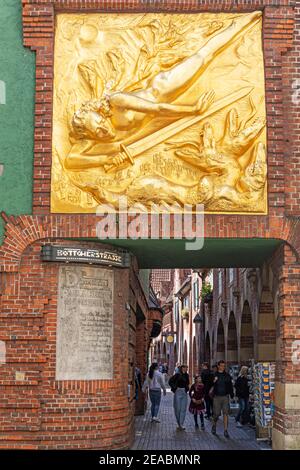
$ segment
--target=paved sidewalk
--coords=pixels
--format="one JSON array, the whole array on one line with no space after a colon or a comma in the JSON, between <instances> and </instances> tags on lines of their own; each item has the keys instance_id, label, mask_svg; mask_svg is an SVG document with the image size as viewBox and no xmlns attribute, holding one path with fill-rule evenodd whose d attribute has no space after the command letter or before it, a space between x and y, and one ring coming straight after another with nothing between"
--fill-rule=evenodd
<instances>
[{"instance_id":1,"label":"paved sidewalk","mask_svg":"<svg viewBox=\"0 0 300 470\"><path fill-rule=\"evenodd\" d=\"M132 449L135 450L241 450L270 450L270 446L264 442L257 442L255 439L255 432L251 427L247 426L240 428L236 428L234 417L230 417L229 426L230 439L226 439L223 435L223 427L220 419L217 428L217 436L211 435L211 422L205 419L205 432L199 429L195 430L193 416L187 411L185 426L187 431L176 431L177 425L173 410L173 393L168 389L166 397L162 397L161 406L159 416L161 423L151 423L151 418L149 404L145 415L136 417L136 438Z\"/></svg>"}]
</instances>

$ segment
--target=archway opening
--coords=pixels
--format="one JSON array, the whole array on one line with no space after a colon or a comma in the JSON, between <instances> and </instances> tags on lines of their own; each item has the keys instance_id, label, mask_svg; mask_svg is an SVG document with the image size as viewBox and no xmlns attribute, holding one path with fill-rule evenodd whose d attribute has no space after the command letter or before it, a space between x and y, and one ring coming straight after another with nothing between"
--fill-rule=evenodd
<instances>
[{"instance_id":1,"label":"archway opening","mask_svg":"<svg viewBox=\"0 0 300 470\"><path fill-rule=\"evenodd\" d=\"M216 359L217 361L221 360L225 360L225 339L224 328L222 320L220 319L219 321L217 333L217 342L216 355Z\"/></svg>"}]
</instances>

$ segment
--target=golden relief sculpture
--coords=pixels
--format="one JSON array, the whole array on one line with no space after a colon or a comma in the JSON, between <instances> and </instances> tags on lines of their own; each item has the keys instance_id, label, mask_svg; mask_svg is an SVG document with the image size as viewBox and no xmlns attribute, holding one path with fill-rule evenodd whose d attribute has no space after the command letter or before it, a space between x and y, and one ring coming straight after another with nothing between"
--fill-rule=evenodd
<instances>
[{"instance_id":1,"label":"golden relief sculpture","mask_svg":"<svg viewBox=\"0 0 300 470\"><path fill-rule=\"evenodd\" d=\"M264 96L264 71L261 38L261 11L247 14L72 14L61 14L57 17L55 49L51 210L55 212L96 212L98 205L119 208L119 196L126 196L129 205L145 210L154 209L159 206L181 208L185 204L193 205L203 203L206 212L267 213L265 101Z\"/></svg>"}]
</instances>

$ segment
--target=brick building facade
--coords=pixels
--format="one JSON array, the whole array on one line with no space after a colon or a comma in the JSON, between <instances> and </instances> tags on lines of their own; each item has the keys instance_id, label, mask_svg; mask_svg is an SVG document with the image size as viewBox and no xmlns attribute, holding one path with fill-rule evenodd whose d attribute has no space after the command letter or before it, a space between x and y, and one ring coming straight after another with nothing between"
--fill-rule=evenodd
<instances>
[{"instance_id":1,"label":"brick building facade","mask_svg":"<svg viewBox=\"0 0 300 470\"><path fill-rule=\"evenodd\" d=\"M1 338L8 341L7 349L11 355L1 387L3 392L1 427L1 447L86 447L100 446L104 448L129 446L131 440L133 412L127 402L127 385L122 390L118 410L112 404L97 424L90 426L88 439L75 440L90 421L83 416L78 425L68 423L73 407L90 408L83 405L105 406L105 400L109 400L110 383L96 384L80 383L67 385L61 393L60 384L56 384L53 376L56 299L55 295L56 267L42 268L38 253L44 243L64 243L68 240L89 240L92 245L97 238L96 227L99 217L89 214L80 215L50 214L50 201L53 76L53 51L55 27L55 16L61 12L174 12L228 11L241 13L256 10L263 10L263 42L265 65L268 145L268 215L225 215L207 214L205 218L205 239L243 239L247 242L254 238L270 242L278 239L278 247L270 260L278 298L278 330L280 338L276 385L278 391L276 401L275 448L299 448L300 390L300 364L294 360L294 341L300 338L300 263L300 204L299 109L297 85L299 78L299 39L300 11L298 2L290 0L216 1L189 0L178 2L168 0L156 2L137 0L108 1L96 0L23 0L23 45L35 52L36 62L33 185L33 199L32 214L17 216L2 214L5 225L5 237L0 249L1 295ZM116 273L125 289L120 292L120 298L125 300L133 275ZM26 373L26 383L16 382L13 378L23 355L27 360L21 364ZM261 350L267 349L269 335L273 335L273 327L266 333L263 326L260 331ZM140 297L139 306L146 317L146 305L139 287L134 285L134 297ZM114 430L115 436L110 432L112 416L119 419L119 427ZM69 431L69 440L64 444L56 438L65 431ZM25 346L26 337L34 331L32 344ZM264 308L267 317L270 302L267 295ZM247 333L244 348L252 347ZM43 404L42 389L50 401ZM58 413L51 423L50 409ZM127 377L129 367L125 367L120 373ZM120 310L119 329L125 316ZM141 355L146 354L147 344L145 340ZM117 385L124 387L121 374ZM124 357L128 358L131 350L128 346ZM121 355L121 350L116 347L116 353ZM140 326L139 335L145 334ZM69 410L66 415L59 410ZM134 350L134 338L130 342ZM87 410L87 418L92 417Z\"/></svg>"}]
</instances>

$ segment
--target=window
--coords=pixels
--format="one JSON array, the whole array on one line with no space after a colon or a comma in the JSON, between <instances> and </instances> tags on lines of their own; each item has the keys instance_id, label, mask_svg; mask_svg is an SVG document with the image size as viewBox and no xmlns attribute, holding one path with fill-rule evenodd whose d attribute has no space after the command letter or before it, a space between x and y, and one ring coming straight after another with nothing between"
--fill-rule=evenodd
<instances>
[{"instance_id":1,"label":"window","mask_svg":"<svg viewBox=\"0 0 300 470\"><path fill-rule=\"evenodd\" d=\"M222 292L222 270L220 269L218 273L218 286L219 296Z\"/></svg>"},{"instance_id":2,"label":"window","mask_svg":"<svg viewBox=\"0 0 300 470\"><path fill-rule=\"evenodd\" d=\"M175 323L178 323L179 321L179 302L177 299L175 302L174 313L175 319Z\"/></svg>"},{"instance_id":3,"label":"window","mask_svg":"<svg viewBox=\"0 0 300 470\"><path fill-rule=\"evenodd\" d=\"M188 294L185 298L184 296L183 303L183 308L189 308L189 302L190 304L189 300L189 296Z\"/></svg>"},{"instance_id":4,"label":"window","mask_svg":"<svg viewBox=\"0 0 300 470\"><path fill-rule=\"evenodd\" d=\"M198 308L199 304L199 280L197 279L193 284L193 308L196 309Z\"/></svg>"}]
</instances>

